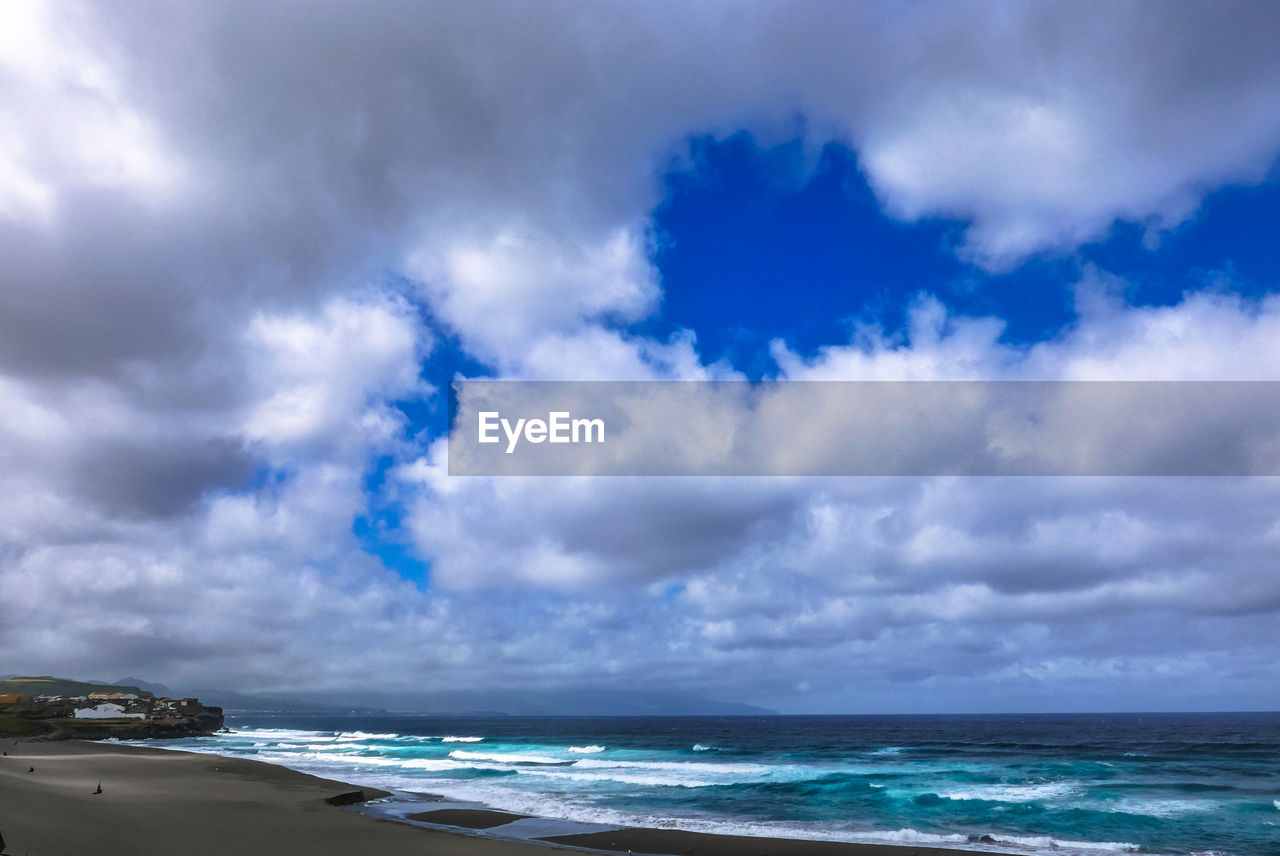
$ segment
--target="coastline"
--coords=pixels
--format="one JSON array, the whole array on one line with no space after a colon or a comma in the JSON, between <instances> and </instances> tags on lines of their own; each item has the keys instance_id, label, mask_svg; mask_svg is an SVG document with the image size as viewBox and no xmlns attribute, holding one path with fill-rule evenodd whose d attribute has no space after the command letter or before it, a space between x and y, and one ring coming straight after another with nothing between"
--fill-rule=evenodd
<instances>
[{"instance_id":1,"label":"coastline","mask_svg":"<svg viewBox=\"0 0 1280 856\"><path fill-rule=\"evenodd\" d=\"M422 802L412 824L334 805L361 801L353 792L362 791L365 800L388 796L387 792L307 774L262 761L154 748L67 740L51 741L6 739L0 742L8 756L0 758L0 832L6 843L5 856L58 856L91 852L103 856L222 856L233 851L240 856L377 852L382 856L429 852L446 856L544 856L557 850L648 853L675 856L973 856L976 851L943 848L715 835L663 829L631 828L517 840L501 835L501 813L476 809L452 809L444 815L433 812L430 803ZM447 819L451 829L421 825ZM102 794L92 793L100 781Z\"/></svg>"}]
</instances>

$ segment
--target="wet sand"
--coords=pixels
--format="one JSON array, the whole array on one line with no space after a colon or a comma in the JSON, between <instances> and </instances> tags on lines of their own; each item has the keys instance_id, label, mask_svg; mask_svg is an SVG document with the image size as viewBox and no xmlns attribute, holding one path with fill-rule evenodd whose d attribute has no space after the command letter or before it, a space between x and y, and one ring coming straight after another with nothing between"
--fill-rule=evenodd
<instances>
[{"instance_id":1,"label":"wet sand","mask_svg":"<svg viewBox=\"0 0 1280 856\"><path fill-rule=\"evenodd\" d=\"M444 809L408 815L408 819L434 824L470 829L492 829L531 816L521 814L492 810L458 809Z\"/></svg>"},{"instance_id":2,"label":"wet sand","mask_svg":"<svg viewBox=\"0 0 1280 856\"><path fill-rule=\"evenodd\" d=\"M458 828L458 832L429 829L367 816L328 802L362 788L255 761L139 747L69 741L3 742L7 757L0 757L0 829L7 856L269 856L344 854L464 856L538 856L583 850L700 856L962 856L966 851L922 847L848 844L710 835L669 830L632 829L563 836L539 843L492 839L465 832L482 828L501 836L501 825L523 816L487 810L452 809L421 813L417 819ZM385 793L364 788L368 799ZM101 782L102 794L92 793Z\"/></svg>"}]
</instances>

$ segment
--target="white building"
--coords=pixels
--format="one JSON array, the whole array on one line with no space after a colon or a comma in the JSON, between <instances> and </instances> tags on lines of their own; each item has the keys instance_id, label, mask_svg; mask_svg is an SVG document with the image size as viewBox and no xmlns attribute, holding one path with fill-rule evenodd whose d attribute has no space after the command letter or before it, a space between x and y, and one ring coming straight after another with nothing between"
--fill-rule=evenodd
<instances>
[{"instance_id":1,"label":"white building","mask_svg":"<svg viewBox=\"0 0 1280 856\"><path fill-rule=\"evenodd\" d=\"M78 719L138 718L146 718L146 713L125 713L122 706L116 704L104 703L91 708L78 709L73 716Z\"/></svg>"}]
</instances>

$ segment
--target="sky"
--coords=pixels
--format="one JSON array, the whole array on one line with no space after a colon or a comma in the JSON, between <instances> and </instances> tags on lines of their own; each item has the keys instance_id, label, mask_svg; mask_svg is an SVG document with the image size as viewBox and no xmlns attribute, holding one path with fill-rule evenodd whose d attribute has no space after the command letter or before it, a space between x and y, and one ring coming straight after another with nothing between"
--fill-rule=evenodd
<instances>
[{"instance_id":1,"label":"sky","mask_svg":"<svg viewBox=\"0 0 1280 856\"><path fill-rule=\"evenodd\" d=\"M586 380L1280 380L1280 52L1280 7L1268 2L840 2L644 3L36 2L0 4L0 672L146 680L253 691L374 686L390 690L592 688L684 692L800 713L1280 709L1280 480L1273 478L461 478L447 475L447 393L455 378Z\"/></svg>"}]
</instances>

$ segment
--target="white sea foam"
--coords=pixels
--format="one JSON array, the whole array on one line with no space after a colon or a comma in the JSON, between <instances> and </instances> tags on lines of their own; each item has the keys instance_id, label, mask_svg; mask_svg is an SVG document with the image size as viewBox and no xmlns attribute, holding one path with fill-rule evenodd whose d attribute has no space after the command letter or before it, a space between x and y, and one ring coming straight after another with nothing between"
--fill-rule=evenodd
<instances>
[{"instance_id":1,"label":"white sea foam","mask_svg":"<svg viewBox=\"0 0 1280 856\"><path fill-rule=\"evenodd\" d=\"M695 743L692 747L692 751L698 752L709 751L716 749L716 747L705 745L701 743Z\"/></svg>"},{"instance_id":2,"label":"white sea foam","mask_svg":"<svg viewBox=\"0 0 1280 856\"><path fill-rule=\"evenodd\" d=\"M472 736L446 736L440 739L445 743L473 743L483 741L484 737Z\"/></svg>"},{"instance_id":3,"label":"white sea foam","mask_svg":"<svg viewBox=\"0 0 1280 856\"><path fill-rule=\"evenodd\" d=\"M322 732L312 731L301 731L294 729L288 729L261 727L247 727L236 730L238 734L291 734L319 736Z\"/></svg>"},{"instance_id":4,"label":"white sea foam","mask_svg":"<svg viewBox=\"0 0 1280 856\"><path fill-rule=\"evenodd\" d=\"M570 746L567 751L577 754L596 754L605 751L606 747L601 745L592 744L584 746Z\"/></svg>"},{"instance_id":5,"label":"white sea foam","mask_svg":"<svg viewBox=\"0 0 1280 856\"><path fill-rule=\"evenodd\" d=\"M255 737L277 741L300 741L313 742L331 736L321 732L289 729L278 729L265 728L261 729L243 729L236 733L247 737Z\"/></svg>"},{"instance_id":6,"label":"white sea foam","mask_svg":"<svg viewBox=\"0 0 1280 856\"><path fill-rule=\"evenodd\" d=\"M357 741L380 740L395 740L401 736L393 733L370 733L359 731L353 732L345 732L337 736L337 741Z\"/></svg>"},{"instance_id":7,"label":"white sea foam","mask_svg":"<svg viewBox=\"0 0 1280 856\"><path fill-rule=\"evenodd\" d=\"M507 753L482 753L459 750L454 750L449 753L450 757L460 760L489 761L508 764L539 764L562 765L567 762L563 759L542 755Z\"/></svg>"},{"instance_id":8,"label":"white sea foam","mask_svg":"<svg viewBox=\"0 0 1280 856\"><path fill-rule=\"evenodd\" d=\"M1020 836L1001 833L992 836L994 843L972 841L968 835L928 833L909 828L905 828L890 832L872 832L859 836L859 840L897 844L944 845L962 844L965 849L995 849L1014 846L1026 849L1079 853L1110 852L1135 852L1140 849L1140 845L1124 842L1099 842L1062 839L1045 836Z\"/></svg>"},{"instance_id":9,"label":"white sea foam","mask_svg":"<svg viewBox=\"0 0 1280 856\"><path fill-rule=\"evenodd\" d=\"M449 759L411 759L402 762L402 766L407 769L442 771L470 769L503 770L509 769L502 765L471 762L465 762Z\"/></svg>"},{"instance_id":10,"label":"white sea foam","mask_svg":"<svg viewBox=\"0 0 1280 856\"><path fill-rule=\"evenodd\" d=\"M1040 850L1067 851L1077 853L1090 853L1098 851L1115 852L1137 852L1142 848L1139 844L1124 842L1105 842L1064 839L1041 836L1021 836L1002 834L996 839L1001 842L1008 842L1016 845Z\"/></svg>"},{"instance_id":11,"label":"white sea foam","mask_svg":"<svg viewBox=\"0 0 1280 856\"><path fill-rule=\"evenodd\" d=\"M365 756L329 751L307 751L298 753L278 754L267 756L284 764L295 764L301 761L312 761L345 767L352 766L368 767L401 768L407 764L403 759L375 756Z\"/></svg>"},{"instance_id":12,"label":"white sea foam","mask_svg":"<svg viewBox=\"0 0 1280 856\"><path fill-rule=\"evenodd\" d=\"M485 780L432 781L431 791L451 799L477 803L505 811L551 818L610 824L620 826L633 824L632 816L623 812L591 806L577 805L561 797L545 792L513 788Z\"/></svg>"},{"instance_id":13,"label":"white sea foam","mask_svg":"<svg viewBox=\"0 0 1280 856\"><path fill-rule=\"evenodd\" d=\"M1278 810L1280 810L1280 799L1275 799L1277 800L1273 800L1273 806Z\"/></svg>"},{"instance_id":14,"label":"white sea foam","mask_svg":"<svg viewBox=\"0 0 1280 856\"><path fill-rule=\"evenodd\" d=\"M649 787L672 787L695 788L715 786L723 782L690 776L684 777L653 773L647 774L642 771L628 772L617 770L580 771L564 768L519 769L520 774L538 776L559 780L582 782L611 782Z\"/></svg>"},{"instance_id":15,"label":"white sea foam","mask_svg":"<svg viewBox=\"0 0 1280 856\"><path fill-rule=\"evenodd\" d=\"M443 773L472 770L510 771L514 769L508 765L458 760L447 758L416 758L404 759L374 756L366 756L328 752L302 752L267 756L261 759L312 772L336 772L344 776L372 769L382 770L386 775L394 777L398 774L406 774L405 778L392 778L395 788L415 788L421 786L420 781L412 778L414 772L432 772Z\"/></svg>"},{"instance_id":16,"label":"white sea foam","mask_svg":"<svg viewBox=\"0 0 1280 856\"><path fill-rule=\"evenodd\" d=\"M1215 801L1206 799L1134 799L1122 799L1107 806L1098 806L1101 810L1119 813L1135 814L1165 818L1177 817L1195 813L1216 811L1220 806Z\"/></svg>"},{"instance_id":17,"label":"white sea foam","mask_svg":"<svg viewBox=\"0 0 1280 856\"><path fill-rule=\"evenodd\" d=\"M895 831L871 832L867 833L867 837L879 842L906 844L944 845L968 842L967 836L958 834L942 834L922 832L911 828L903 828Z\"/></svg>"},{"instance_id":18,"label":"white sea foam","mask_svg":"<svg viewBox=\"0 0 1280 856\"><path fill-rule=\"evenodd\" d=\"M680 761L635 761L592 759L581 759L574 762L572 767L580 769L624 768L671 771L676 772L697 772L727 775L743 775L764 776L772 773L803 770L806 777L813 774L813 768L802 768L745 763L686 762Z\"/></svg>"},{"instance_id":19,"label":"white sea foam","mask_svg":"<svg viewBox=\"0 0 1280 856\"><path fill-rule=\"evenodd\" d=\"M977 800L1010 803L1019 803L1038 802L1063 797L1078 792L1080 786L1072 781L1029 785L995 785L979 786L941 792L937 795L943 798L958 801L965 800Z\"/></svg>"},{"instance_id":20,"label":"white sea foam","mask_svg":"<svg viewBox=\"0 0 1280 856\"><path fill-rule=\"evenodd\" d=\"M562 779L586 782L612 782L659 787L702 787L764 781L787 781L811 778L815 773L814 768L740 763L716 763L653 761L624 761L587 758L576 761L568 767L548 767L535 770L521 769L522 773L561 777Z\"/></svg>"}]
</instances>

